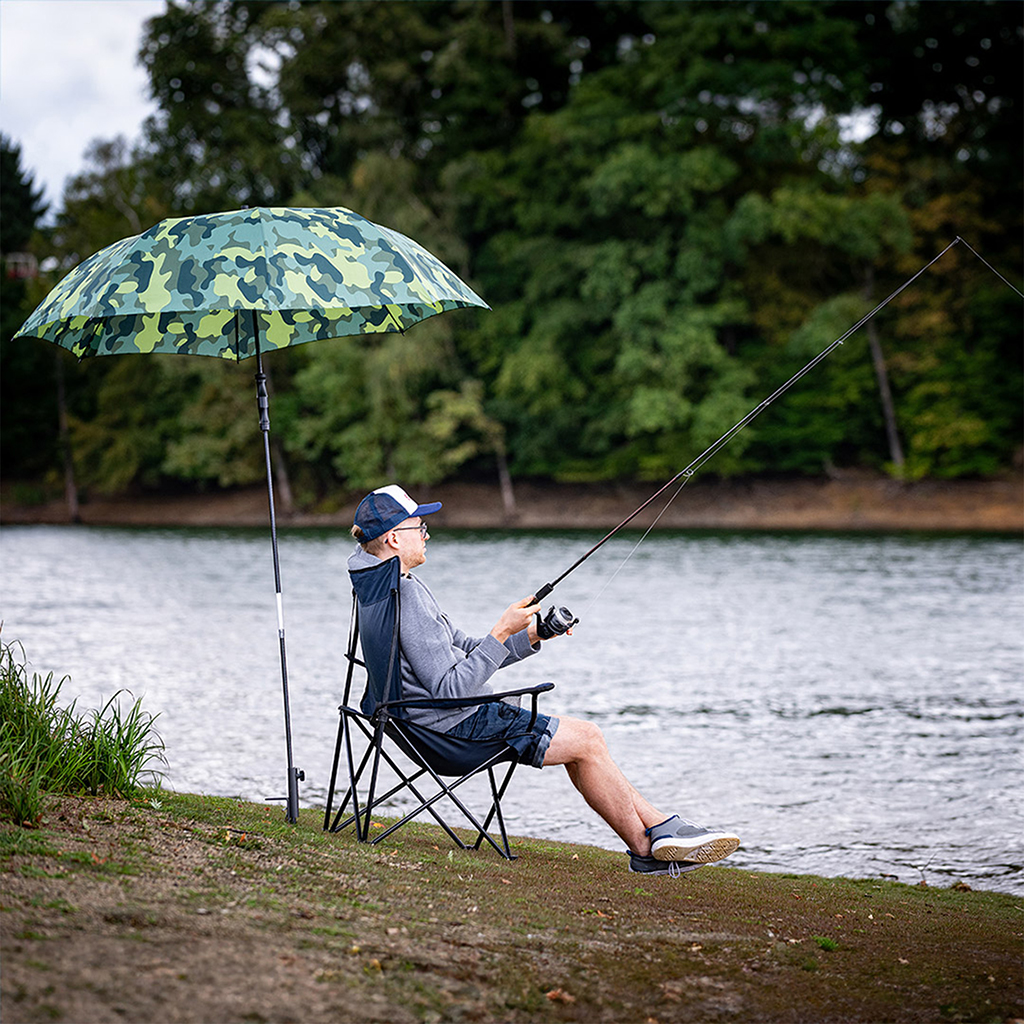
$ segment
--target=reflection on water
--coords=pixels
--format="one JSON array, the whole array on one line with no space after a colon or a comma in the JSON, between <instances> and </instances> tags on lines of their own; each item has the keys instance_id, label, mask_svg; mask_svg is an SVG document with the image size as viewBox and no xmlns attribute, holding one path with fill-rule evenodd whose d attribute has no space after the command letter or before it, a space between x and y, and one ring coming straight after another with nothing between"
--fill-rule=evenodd
<instances>
[{"instance_id":1,"label":"reflection on water","mask_svg":"<svg viewBox=\"0 0 1024 1024\"><path fill-rule=\"evenodd\" d=\"M655 533L608 582L637 539L614 539L558 588L557 599L582 617L576 631L500 678L511 686L554 680L543 710L592 718L602 726L618 761L637 786L665 811L735 828L744 842L729 862L746 868L860 876L896 874L904 881L946 884L957 878L982 887L1024 893L1021 805L1023 551L1018 540L1002 538ZM96 707L120 687L143 697L168 747L168 780L175 788L260 799L285 792L285 759L273 575L268 536L262 531L5 527L2 536L4 637L22 640L35 671L71 674L62 695ZM295 758L306 773L302 804L323 806L336 732L350 600L345 565L351 543L341 531L285 531L281 543ZM594 541L588 534L437 532L421 572L453 619L470 633L486 633L503 607L556 575ZM521 769L507 802L512 831L620 849L618 839L585 807L561 770Z\"/></svg>"}]
</instances>

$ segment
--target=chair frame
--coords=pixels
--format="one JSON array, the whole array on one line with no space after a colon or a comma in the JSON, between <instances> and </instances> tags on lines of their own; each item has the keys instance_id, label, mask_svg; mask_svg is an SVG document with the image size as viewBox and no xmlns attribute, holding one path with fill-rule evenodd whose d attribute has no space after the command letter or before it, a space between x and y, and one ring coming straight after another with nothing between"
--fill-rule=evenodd
<instances>
[{"instance_id":1,"label":"chair frame","mask_svg":"<svg viewBox=\"0 0 1024 1024\"><path fill-rule=\"evenodd\" d=\"M514 861L500 804L518 763L513 748L507 746L457 777L444 770L436 770L416 745L414 736L396 712L412 707L458 708L476 707L514 697L532 697L531 730L537 718L539 695L554 688L553 682L496 693L483 697L393 700L380 702L370 714L350 704L355 667L370 671L364 659L358 657L359 629L358 601L354 591L346 659L348 663L343 701L339 708L339 724L323 826L324 831L338 832L355 823L358 842L377 844L426 810L460 849L479 849L485 841L504 859ZM419 804L371 840L370 835L372 810L404 789L409 789ZM460 785L486 771L490 785L491 805L482 823L454 792ZM446 797L460 812L476 833L475 842L465 844L434 806ZM331 817L341 755L344 748L349 780L348 788L332 821ZM388 672L396 671L399 647L400 601L395 590L396 612ZM379 771L382 758L401 781L386 792L377 793ZM389 738L414 767L411 771L403 768L384 744ZM426 775L438 789L426 797L415 784ZM370 781L361 803L358 788L372 759ZM357 766L353 745L361 735L367 744ZM509 764L499 785L494 769L505 761ZM497 822L497 836L490 832L492 820ZM344 817L350 801L353 809ZM450 784L442 777L455 778Z\"/></svg>"}]
</instances>

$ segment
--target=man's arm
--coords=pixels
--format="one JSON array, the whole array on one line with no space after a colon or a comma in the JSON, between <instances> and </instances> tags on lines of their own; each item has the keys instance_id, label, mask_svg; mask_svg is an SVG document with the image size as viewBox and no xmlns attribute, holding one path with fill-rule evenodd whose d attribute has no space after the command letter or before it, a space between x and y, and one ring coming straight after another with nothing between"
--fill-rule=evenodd
<instances>
[{"instance_id":1,"label":"man's arm","mask_svg":"<svg viewBox=\"0 0 1024 1024\"><path fill-rule=\"evenodd\" d=\"M454 629L425 585L416 578L403 579L400 629L405 686L409 697L417 690L425 696L442 698L490 695L493 691L487 681L499 668L532 653L531 647L520 640L505 644L498 634L504 634L506 640L515 635L512 631L524 632L529 606L521 601L507 609L491 633L476 641Z\"/></svg>"}]
</instances>

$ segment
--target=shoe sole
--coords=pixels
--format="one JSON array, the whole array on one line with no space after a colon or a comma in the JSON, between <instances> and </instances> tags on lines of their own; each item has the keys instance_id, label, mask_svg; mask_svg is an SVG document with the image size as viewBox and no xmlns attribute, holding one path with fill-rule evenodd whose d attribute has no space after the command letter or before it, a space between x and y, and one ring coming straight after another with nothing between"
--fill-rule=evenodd
<instances>
[{"instance_id":1,"label":"shoe sole","mask_svg":"<svg viewBox=\"0 0 1024 1024\"><path fill-rule=\"evenodd\" d=\"M738 837L730 835L721 835L714 839L694 845L692 841L682 839L668 838L657 841L652 845L652 856L661 861L683 861L698 862L704 864L714 862L728 857L739 847L740 841Z\"/></svg>"},{"instance_id":2,"label":"shoe sole","mask_svg":"<svg viewBox=\"0 0 1024 1024\"><path fill-rule=\"evenodd\" d=\"M642 875L661 876L667 876L673 874L666 861L666 867L663 869L647 870L637 869L630 866L628 871ZM692 864L681 865L677 870L676 874L679 875L691 872L703 866L703 863L690 863Z\"/></svg>"}]
</instances>

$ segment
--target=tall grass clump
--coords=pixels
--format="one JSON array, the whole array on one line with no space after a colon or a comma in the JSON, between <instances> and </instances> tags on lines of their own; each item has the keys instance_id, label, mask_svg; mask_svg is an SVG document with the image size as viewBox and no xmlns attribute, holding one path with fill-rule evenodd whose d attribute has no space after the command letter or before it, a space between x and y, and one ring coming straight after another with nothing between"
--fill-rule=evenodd
<instances>
[{"instance_id":1,"label":"tall grass clump","mask_svg":"<svg viewBox=\"0 0 1024 1024\"><path fill-rule=\"evenodd\" d=\"M135 699L127 713L122 709L119 690L101 709L82 714L76 712L76 700L66 707L58 706L59 691L69 677L54 682L53 672L44 677L27 671L22 644L0 642L0 819L31 825L39 821L45 793L87 793L129 797L162 774L149 766L154 761L165 762L163 744L154 728L155 717L142 709L140 700Z\"/></svg>"}]
</instances>

